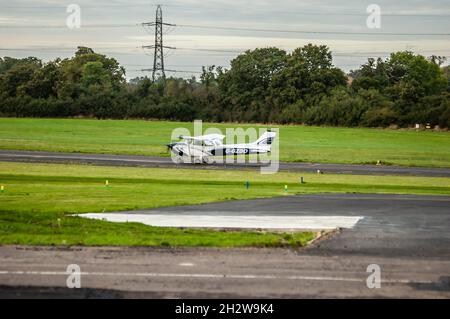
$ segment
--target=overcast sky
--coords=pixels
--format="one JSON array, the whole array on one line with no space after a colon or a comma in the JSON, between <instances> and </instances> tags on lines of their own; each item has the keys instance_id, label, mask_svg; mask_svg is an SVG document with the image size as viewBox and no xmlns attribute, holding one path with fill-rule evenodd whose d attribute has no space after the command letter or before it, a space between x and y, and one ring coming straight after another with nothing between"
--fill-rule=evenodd
<instances>
[{"instance_id":1,"label":"overcast sky","mask_svg":"<svg viewBox=\"0 0 450 319\"><path fill-rule=\"evenodd\" d=\"M450 32L450 0L411 0L383 1L349 0L345 1L321 0L285 0L281 1L267 0L184 0L158 1L129 0L71 1L45 0L38 1L22 0L12 1L0 0L0 56L12 56L16 57L37 56L46 61L58 57L70 57L78 45L93 47L97 51L114 57L127 68L127 78L145 75L141 68L152 68L152 51L144 51L140 46L154 43L152 30L146 30L138 23L154 21L156 3L164 4L163 13L165 22L181 25L192 25L258 29L332 32L369 33L361 35L349 34L299 33L246 30L226 30L189 28L185 26L166 27L165 44L180 49L166 52L166 68L187 71L200 71L202 65L214 65L229 66L229 61L241 51L258 47L278 46L288 51L308 43L327 44L334 53L334 64L347 71L356 68L371 56L386 57L388 52L407 49L428 56L432 54L450 56ZM71 30L65 27L67 15L66 8L71 3L80 4L82 11L82 27L78 30ZM381 29L369 29L366 24L367 17L366 8L373 3L378 4L382 9ZM189 51L194 48L227 50L232 52ZM178 76L189 77L191 73L179 73ZM391 35L396 34L417 34L413 35Z\"/></svg>"}]
</instances>

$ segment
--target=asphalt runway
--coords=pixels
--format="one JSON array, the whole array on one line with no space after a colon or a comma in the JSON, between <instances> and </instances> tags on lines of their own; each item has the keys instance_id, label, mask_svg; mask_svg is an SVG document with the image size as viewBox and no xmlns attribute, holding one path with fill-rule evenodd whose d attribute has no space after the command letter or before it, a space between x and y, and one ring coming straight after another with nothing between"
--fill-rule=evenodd
<instances>
[{"instance_id":1,"label":"asphalt runway","mask_svg":"<svg viewBox=\"0 0 450 319\"><path fill-rule=\"evenodd\" d=\"M177 168L202 169L232 169L236 170L249 169L259 169L264 166L260 164L215 164L205 165L183 164L176 164L168 157L156 157L142 156L120 155L98 154L59 153L51 152L40 152L5 150L0 150L0 161L7 162L55 163L86 164L109 166L144 167ZM298 163L291 163L279 162L279 169L283 171L306 172L316 172L319 170L324 173L343 174L366 175L397 175L414 176L437 177L450 177L450 168L431 168L388 166L364 165L340 164Z\"/></svg>"},{"instance_id":2,"label":"asphalt runway","mask_svg":"<svg viewBox=\"0 0 450 319\"><path fill-rule=\"evenodd\" d=\"M59 248L55 247L26 247L6 246L0 247L0 297L56 297L63 296L76 298L103 297L128 298L138 297L147 298L266 298L322 298L343 297L370 298L375 297L410 298L450 298L450 197L391 195L335 195L325 194L253 200L139 211L129 214L171 215L240 216L244 211L246 215L265 216L359 216L363 217L354 227L343 229L327 235L306 248L298 250L286 249L187 249L88 247ZM82 289L69 289L65 287L67 278L66 267L70 264L77 264L81 267ZM368 289L368 265L379 265L381 272L381 289Z\"/></svg>"}]
</instances>

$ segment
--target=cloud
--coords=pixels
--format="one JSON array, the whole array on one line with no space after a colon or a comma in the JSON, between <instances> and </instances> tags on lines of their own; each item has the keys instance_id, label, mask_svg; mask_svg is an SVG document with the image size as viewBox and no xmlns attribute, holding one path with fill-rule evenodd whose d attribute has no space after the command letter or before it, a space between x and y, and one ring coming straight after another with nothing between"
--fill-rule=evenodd
<instances>
[{"instance_id":1,"label":"cloud","mask_svg":"<svg viewBox=\"0 0 450 319\"><path fill-rule=\"evenodd\" d=\"M135 24L154 20L156 2L162 2L165 21L177 24L192 24L271 29L297 29L301 30L366 32L366 7L375 1L386 15L382 17L382 32L427 33L449 32L450 28L450 18L437 15L450 15L450 0L397 0L349 0L345 1L329 0L208 0L172 0L158 1L136 0L99 0L94 2L86 0L63 1L51 0L16 0L12 1L1 0L0 25L34 25L39 24L64 25L67 15L65 8L68 3L75 2L82 6L82 24L127 24L129 28L94 29L84 28L75 31L66 29L20 29L12 33L7 29L0 29L0 46L4 48L37 47L74 48L79 45L87 45L102 49L115 57L125 65L151 64L152 59L137 47L153 43L153 35ZM204 30L179 27L165 35L165 44L180 47L214 48L243 50L256 47L277 46L290 50L309 42L327 44L334 52L380 52L410 49L419 52L437 52L442 55L450 55L450 37L396 37L302 34L221 30L209 29ZM200 66L205 64L228 65L229 61L235 54L180 51L167 53L166 64ZM363 62L365 57L341 57L335 59L335 63L346 69ZM12 55L35 55L50 59L64 53L45 53L41 50L32 51L7 51ZM141 74L137 71L130 72L131 76Z\"/></svg>"}]
</instances>

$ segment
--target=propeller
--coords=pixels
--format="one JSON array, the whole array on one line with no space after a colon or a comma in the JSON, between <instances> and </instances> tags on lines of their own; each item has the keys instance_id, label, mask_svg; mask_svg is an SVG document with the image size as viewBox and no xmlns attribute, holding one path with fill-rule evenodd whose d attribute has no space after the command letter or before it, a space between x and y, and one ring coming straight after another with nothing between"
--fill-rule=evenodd
<instances>
[{"instance_id":1,"label":"propeller","mask_svg":"<svg viewBox=\"0 0 450 319\"><path fill-rule=\"evenodd\" d=\"M174 144L172 142L171 144L167 144L166 146L167 148L167 152L171 152L173 148Z\"/></svg>"}]
</instances>

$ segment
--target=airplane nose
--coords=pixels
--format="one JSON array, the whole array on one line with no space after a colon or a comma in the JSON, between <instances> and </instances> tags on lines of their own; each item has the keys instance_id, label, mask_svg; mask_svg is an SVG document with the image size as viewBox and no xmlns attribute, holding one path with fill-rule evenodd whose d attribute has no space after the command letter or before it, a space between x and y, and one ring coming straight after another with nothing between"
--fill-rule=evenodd
<instances>
[{"instance_id":1,"label":"airplane nose","mask_svg":"<svg viewBox=\"0 0 450 319\"><path fill-rule=\"evenodd\" d=\"M173 143L171 144L167 144L167 146L169 150L175 152L173 153L178 153L179 156L184 156L184 152L180 150L178 149L180 148L174 148L179 144L177 143Z\"/></svg>"}]
</instances>

